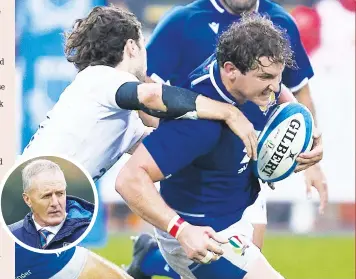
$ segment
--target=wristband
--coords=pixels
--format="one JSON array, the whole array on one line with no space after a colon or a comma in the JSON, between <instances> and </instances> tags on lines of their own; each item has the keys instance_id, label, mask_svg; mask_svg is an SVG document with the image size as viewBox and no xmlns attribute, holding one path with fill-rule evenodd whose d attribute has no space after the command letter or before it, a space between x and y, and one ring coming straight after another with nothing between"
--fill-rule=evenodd
<instances>
[{"instance_id":1,"label":"wristband","mask_svg":"<svg viewBox=\"0 0 356 279\"><path fill-rule=\"evenodd\" d=\"M178 238L179 235L183 229L188 223L182 218L178 215L175 215L171 220L168 225L167 230L168 233L175 238Z\"/></svg>"}]
</instances>

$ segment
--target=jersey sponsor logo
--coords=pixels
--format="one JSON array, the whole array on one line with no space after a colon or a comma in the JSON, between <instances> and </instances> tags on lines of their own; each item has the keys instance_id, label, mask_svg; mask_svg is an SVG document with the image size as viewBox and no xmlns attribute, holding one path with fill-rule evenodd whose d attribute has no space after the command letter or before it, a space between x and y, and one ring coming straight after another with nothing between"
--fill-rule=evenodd
<instances>
[{"instance_id":1,"label":"jersey sponsor logo","mask_svg":"<svg viewBox=\"0 0 356 279\"><path fill-rule=\"evenodd\" d=\"M214 22L210 22L212 23L209 23L209 26L215 34L217 34L219 30L219 23Z\"/></svg>"},{"instance_id":2,"label":"jersey sponsor logo","mask_svg":"<svg viewBox=\"0 0 356 279\"><path fill-rule=\"evenodd\" d=\"M28 272L22 273L20 273L22 274L14 278L17 279L23 279L31 275L32 275L32 274L31 270L26 271Z\"/></svg>"},{"instance_id":3,"label":"jersey sponsor logo","mask_svg":"<svg viewBox=\"0 0 356 279\"><path fill-rule=\"evenodd\" d=\"M271 107L277 104L277 100L275 94L275 92L273 92L270 96L268 105L264 106L259 106L260 110L262 111L264 115L266 115Z\"/></svg>"}]
</instances>

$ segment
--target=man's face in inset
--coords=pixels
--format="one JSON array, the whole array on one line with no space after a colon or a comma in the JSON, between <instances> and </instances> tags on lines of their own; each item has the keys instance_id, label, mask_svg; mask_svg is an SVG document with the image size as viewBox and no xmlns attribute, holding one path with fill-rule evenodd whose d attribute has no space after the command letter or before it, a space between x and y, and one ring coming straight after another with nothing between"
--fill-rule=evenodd
<instances>
[{"instance_id":1,"label":"man's face in inset","mask_svg":"<svg viewBox=\"0 0 356 279\"><path fill-rule=\"evenodd\" d=\"M35 221L43 227L48 226L55 226L60 224L65 219L66 209L66 182L63 173L58 171L47 171L39 174L32 178L29 189L23 194L24 202L31 208Z\"/></svg>"}]
</instances>

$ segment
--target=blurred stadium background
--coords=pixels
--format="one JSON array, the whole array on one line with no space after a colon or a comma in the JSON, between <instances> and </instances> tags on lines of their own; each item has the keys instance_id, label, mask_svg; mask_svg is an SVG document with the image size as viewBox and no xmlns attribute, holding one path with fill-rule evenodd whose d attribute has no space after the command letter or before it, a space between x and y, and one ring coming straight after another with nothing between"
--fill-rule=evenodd
<instances>
[{"instance_id":1,"label":"blurred stadium background","mask_svg":"<svg viewBox=\"0 0 356 279\"><path fill-rule=\"evenodd\" d=\"M323 132L324 152L323 167L328 179L330 203L324 215L320 216L317 211L318 203L317 193L313 193L311 199L307 199L302 175L295 175L277 186L277 190L269 192L268 211L268 232L264 250L265 255L277 269L288 279L350 279L355 278L355 0L349 0L284 0L279 2L294 16L300 30L304 45L313 64L315 75L310 84L316 106L319 126ZM16 0L16 45L18 126L17 128L18 150L20 154L46 113L58 99L62 91L74 77L76 70L63 57L63 38L62 33L70 27L74 19L85 16L93 6L109 4L104 0ZM113 188L113 180L119 164L104 176L98 185L100 195L102 199L101 213L91 235L86 241L86 245L105 257L119 265L129 263L133 246L128 236L152 229L129 211ZM175 5L192 2L187 0L114 0L109 2L126 8L134 12L144 24L144 32L147 40L162 15Z\"/></svg>"}]
</instances>

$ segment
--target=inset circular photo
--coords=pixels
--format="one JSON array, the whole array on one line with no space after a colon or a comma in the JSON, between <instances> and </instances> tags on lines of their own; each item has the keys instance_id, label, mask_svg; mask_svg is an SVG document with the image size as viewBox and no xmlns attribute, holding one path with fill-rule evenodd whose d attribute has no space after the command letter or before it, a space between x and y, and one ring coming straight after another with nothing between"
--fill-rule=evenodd
<instances>
[{"instance_id":1,"label":"inset circular photo","mask_svg":"<svg viewBox=\"0 0 356 279\"><path fill-rule=\"evenodd\" d=\"M29 250L41 253L56 253L65 251L80 243L90 231L95 221L98 209L98 194L94 183L88 172L76 163L63 157L53 156L40 156L17 163L7 174L1 184L1 197L0 201L1 213L1 221L5 228L16 243Z\"/></svg>"}]
</instances>

